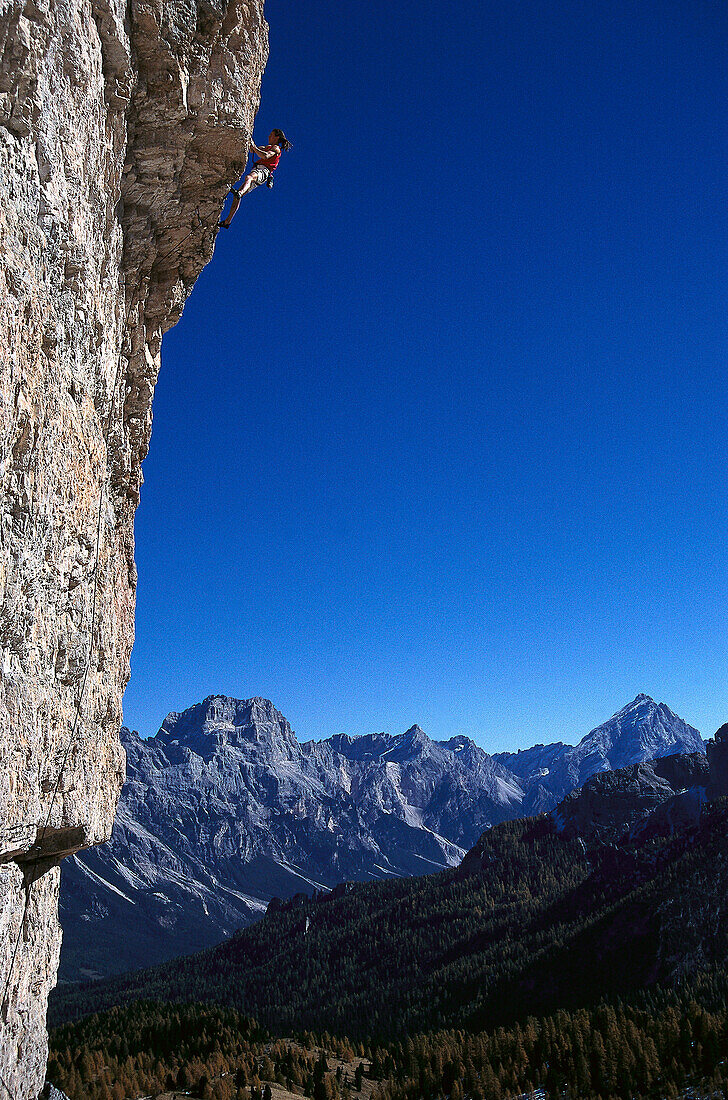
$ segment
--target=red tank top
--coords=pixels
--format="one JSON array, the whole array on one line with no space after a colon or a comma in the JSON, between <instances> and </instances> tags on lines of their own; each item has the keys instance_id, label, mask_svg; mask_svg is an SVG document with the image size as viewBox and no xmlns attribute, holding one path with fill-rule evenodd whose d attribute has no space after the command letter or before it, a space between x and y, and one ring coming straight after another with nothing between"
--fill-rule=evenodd
<instances>
[{"instance_id":1,"label":"red tank top","mask_svg":"<svg viewBox=\"0 0 728 1100\"><path fill-rule=\"evenodd\" d=\"M262 165L268 168L272 171L276 169L279 163L281 154L280 150L271 160L264 160L260 159L254 163L257 165ZM274 149L273 146L266 146L263 148L267 151Z\"/></svg>"}]
</instances>

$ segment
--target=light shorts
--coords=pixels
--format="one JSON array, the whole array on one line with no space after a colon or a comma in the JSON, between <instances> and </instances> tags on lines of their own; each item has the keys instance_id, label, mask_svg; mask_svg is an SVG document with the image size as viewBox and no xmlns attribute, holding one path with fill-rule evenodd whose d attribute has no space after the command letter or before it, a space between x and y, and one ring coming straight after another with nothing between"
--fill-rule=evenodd
<instances>
[{"instance_id":1,"label":"light shorts","mask_svg":"<svg viewBox=\"0 0 728 1100\"><path fill-rule=\"evenodd\" d=\"M254 181L254 187L267 182L272 176L270 169L263 165L254 165L249 174Z\"/></svg>"}]
</instances>

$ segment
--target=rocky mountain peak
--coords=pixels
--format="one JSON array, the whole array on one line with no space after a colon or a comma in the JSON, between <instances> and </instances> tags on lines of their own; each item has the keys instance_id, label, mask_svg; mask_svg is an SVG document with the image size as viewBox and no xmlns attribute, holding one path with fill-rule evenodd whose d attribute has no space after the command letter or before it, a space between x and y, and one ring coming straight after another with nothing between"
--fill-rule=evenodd
<instances>
[{"instance_id":1,"label":"rocky mountain peak","mask_svg":"<svg viewBox=\"0 0 728 1100\"><path fill-rule=\"evenodd\" d=\"M423 730L418 724L414 724L405 732L403 736L411 740L420 739L429 740Z\"/></svg>"},{"instance_id":2,"label":"rocky mountain peak","mask_svg":"<svg viewBox=\"0 0 728 1100\"><path fill-rule=\"evenodd\" d=\"M464 735L455 735L443 744L454 752L461 751L465 748L474 745L474 742L468 737Z\"/></svg>"},{"instance_id":3,"label":"rocky mountain peak","mask_svg":"<svg viewBox=\"0 0 728 1100\"><path fill-rule=\"evenodd\" d=\"M383 732L354 736L343 734L336 734L324 741L310 743L312 749L316 746L326 746L333 752L341 755L349 760L356 761L378 758L392 747L395 739L392 735Z\"/></svg>"},{"instance_id":4,"label":"rocky mountain peak","mask_svg":"<svg viewBox=\"0 0 728 1100\"><path fill-rule=\"evenodd\" d=\"M640 693L606 722L592 730L575 746L558 743L534 747L517 753L498 753L494 759L517 776L526 789L525 809L534 814L549 810L571 790L582 786L590 776L678 753L705 753L701 735L663 703L656 703L648 694Z\"/></svg>"},{"instance_id":5,"label":"rocky mountain peak","mask_svg":"<svg viewBox=\"0 0 728 1100\"><path fill-rule=\"evenodd\" d=\"M640 693L608 721L590 732L577 748L582 757L591 752L600 752L608 757L610 768L615 769L634 763L638 759L650 759L676 752L704 752L704 746L700 733L680 718L663 703L657 703L648 695Z\"/></svg>"},{"instance_id":6,"label":"rocky mountain peak","mask_svg":"<svg viewBox=\"0 0 728 1100\"><path fill-rule=\"evenodd\" d=\"M397 755L402 759L418 757L431 752L434 748L435 743L426 735L419 725L415 724L399 737L395 739L395 751L391 752L391 756Z\"/></svg>"},{"instance_id":7,"label":"rocky mountain peak","mask_svg":"<svg viewBox=\"0 0 728 1100\"><path fill-rule=\"evenodd\" d=\"M240 748L251 747L294 754L300 753L300 745L288 722L269 700L257 697L246 700L240 700L221 695L213 695L182 712L172 712L167 716L154 740L165 746L178 745L207 756L215 747L234 746Z\"/></svg>"},{"instance_id":8,"label":"rocky mountain peak","mask_svg":"<svg viewBox=\"0 0 728 1100\"><path fill-rule=\"evenodd\" d=\"M658 705L653 698L644 693L638 693L633 700L621 708L609 721L611 722L618 718L633 714L638 714L643 717L651 713L656 709ZM608 723L602 724L607 725Z\"/></svg>"}]
</instances>

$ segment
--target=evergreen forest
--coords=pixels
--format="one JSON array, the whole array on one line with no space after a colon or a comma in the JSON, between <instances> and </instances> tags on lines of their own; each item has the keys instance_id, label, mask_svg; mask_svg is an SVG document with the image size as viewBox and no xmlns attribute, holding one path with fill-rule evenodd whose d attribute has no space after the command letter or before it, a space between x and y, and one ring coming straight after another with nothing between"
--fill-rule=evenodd
<instances>
[{"instance_id":1,"label":"evergreen forest","mask_svg":"<svg viewBox=\"0 0 728 1100\"><path fill-rule=\"evenodd\" d=\"M265 918L216 948L145 971L59 992L52 1009L51 1023L70 1022L86 1014L139 1000L216 1003L255 1018L277 1035L322 1030L357 1041L386 1043L413 1035L456 1028L479 1032L562 1011L573 1012L662 984L668 987L728 959L728 887L727 804L721 801L704 814L700 823L676 833L643 835L632 844L585 846L558 833L550 816L503 824L486 833L458 869L431 876L336 888L333 894L271 905Z\"/></svg>"}]
</instances>

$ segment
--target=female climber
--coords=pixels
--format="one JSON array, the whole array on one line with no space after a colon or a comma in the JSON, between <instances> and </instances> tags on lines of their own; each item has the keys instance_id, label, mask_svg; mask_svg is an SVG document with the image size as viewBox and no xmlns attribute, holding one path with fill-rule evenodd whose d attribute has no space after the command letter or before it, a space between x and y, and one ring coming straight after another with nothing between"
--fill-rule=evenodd
<instances>
[{"instance_id":1,"label":"female climber","mask_svg":"<svg viewBox=\"0 0 728 1100\"><path fill-rule=\"evenodd\" d=\"M259 158L254 164L251 170L246 177L240 189L232 188L230 192L234 197L228 217L219 223L219 228L228 228L240 204L241 198L262 183L267 183L268 187L273 187L273 174L279 164L282 152L287 151L292 147L292 143L288 140L282 130L275 128L270 133L267 146L260 148L251 139L251 149Z\"/></svg>"}]
</instances>

